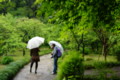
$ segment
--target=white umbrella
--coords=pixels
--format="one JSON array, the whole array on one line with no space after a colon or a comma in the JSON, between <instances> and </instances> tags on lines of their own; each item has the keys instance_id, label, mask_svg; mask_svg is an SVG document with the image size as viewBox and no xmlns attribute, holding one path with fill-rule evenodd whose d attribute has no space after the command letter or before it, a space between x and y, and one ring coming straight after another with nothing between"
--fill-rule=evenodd
<instances>
[{"instance_id":1,"label":"white umbrella","mask_svg":"<svg viewBox=\"0 0 120 80\"><path fill-rule=\"evenodd\" d=\"M39 47L43 42L44 44L44 41L45 39L41 37L37 37L39 36L35 37L34 37L28 41L27 48L29 49L33 49Z\"/></svg>"},{"instance_id":2,"label":"white umbrella","mask_svg":"<svg viewBox=\"0 0 120 80\"><path fill-rule=\"evenodd\" d=\"M59 42L55 41L49 41L49 45L52 46L52 44L54 44L60 49L63 54L64 50L62 46Z\"/></svg>"}]
</instances>

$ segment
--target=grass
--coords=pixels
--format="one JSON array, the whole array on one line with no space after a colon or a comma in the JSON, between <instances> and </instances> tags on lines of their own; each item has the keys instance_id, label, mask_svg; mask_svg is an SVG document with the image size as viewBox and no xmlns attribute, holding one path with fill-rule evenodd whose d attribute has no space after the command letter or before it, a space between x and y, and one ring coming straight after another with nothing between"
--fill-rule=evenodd
<instances>
[{"instance_id":1,"label":"grass","mask_svg":"<svg viewBox=\"0 0 120 80\"><path fill-rule=\"evenodd\" d=\"M23 56L22 51L23 50L18 50L13 53L9 53L8 56L11 56L14 60L14 62L9 63L11 64L5 65L0 64L0 80L8 80L13 78L16 74L23 66L29 62L30 56L30 52L27 48L25 56ZM44 47L42 47L40 52L39 53L41 56L47 54L48 54L52 51L48 48ZM1 60L1 56L0 58Z\"/></svg>"},{"instance_id":2,"label":"grass","mask_svg":"<svg viewBox=\"0 0 120 80\"><path fill-rule=\"evenodd\" d=\"M96 61L104 61L104 56L100 56L99 58L99 55L95 54L90 54L85 56L85 60L88 60L89 62L90 59ZM115 62L117 61L117 60L115 56L112 56L108 55L107 58L107 62L112 62L110 61Z\"/></svg>"},{"instance_id":3,"label":"grass","mask_svg":"<svg viewBox=\"0 0 120 80\"><path fill-rule=\"evenodd\" d=\"M50 48L46 47L42 47L40 50L39 55L40 53L40 56L51 53L52 50Z\"/></svg>"},{"instance_id":4,"label":"grass","mask_svg":"<svg viewBox=\"0 0 120 80\"><path fill-rule=\"evenodd\" d=\"M12 80L13 77L17 74L20 69L24 67L24 65L25 65L29 62L29 58L27 56L26 58L24 57L23 59L12 62L5 67L4 69L0 70L0 80Z\"/></svg>"},{"instance_id":5,"label":"grass","mask_svg":"<svg viewBox=\"0 0 120 80\"><path fill-rule=\"evenodd\" d=\"M6 65L4 65L0 64L0 71L2 68L3 70Z\"/></svg>"},{"instance_id":6,"label":"grass","mask_svg":"<svg viewBox=\"0 0 120 80\"><path fill-rule=\"evenodd\" d=\"M0 57L0 70L1 70L7 65L2 65L1 62L1 58L3 57Z\"/></svg>"},{"instance_id":7,"label":"grass","mask_svg":"<svg viewBox=\"0 0 120 80\"><path fill-rule=\"evenodd\" d=\"M99 55L95 54L88 54L90 55L86 55L84 59L85 60L84 63L86 69L88 69L93 68L95 63L105 62L104 57L105 56L100 56L100 58L98 60ZM115 56L110 56L110 54L107 58L107 65L113 65L111 67L115 65L115 64L120 65L120 64L117 60Z\"/></svg>"}]
</instances>

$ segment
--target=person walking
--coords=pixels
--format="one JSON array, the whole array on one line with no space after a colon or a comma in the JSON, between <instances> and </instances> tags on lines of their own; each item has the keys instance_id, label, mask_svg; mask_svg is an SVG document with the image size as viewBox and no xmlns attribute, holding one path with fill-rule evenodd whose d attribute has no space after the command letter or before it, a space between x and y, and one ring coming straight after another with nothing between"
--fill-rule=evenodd
<instances>
[{"instance_id":1,"label":"person walking","mask_svg":"<svg viewBox=\"0 0 120 80\"><path fill-rule=\"evenodd\" d=\"M39 50L40 52L39 48L33 48L35 49L31 49L30 52L31 59L30 70L30 74L32 71L32 67L34 63L36 63L35 68L35 74L37 74L38 62L40 61L39 56Z\"/></svg>"}]
</instances>

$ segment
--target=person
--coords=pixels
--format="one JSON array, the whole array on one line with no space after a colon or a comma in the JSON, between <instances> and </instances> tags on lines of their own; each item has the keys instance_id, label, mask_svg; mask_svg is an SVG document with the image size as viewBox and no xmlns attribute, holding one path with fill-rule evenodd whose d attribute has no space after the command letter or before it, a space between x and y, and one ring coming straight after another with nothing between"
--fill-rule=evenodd
<instances>
[{"instance_id":1,"label":"person","mask_svg":"<svg viewBox=\"0 0 120 80\"><path fill-rule=\"evenodd\" d=\"M30 50L31 61L30 68L30 72L32 72L32 67L34 63L36 63L35 70L35 75L37 73L38 63L40 61L39 56L39 50L40 52L39 48L35 48Z\"/></svg>"},{"instance_id":2,"label":"person","mask_svg":"<svg viewBox=\"0 0 120 80\"><path fill-rule=\"evenodd\" d=\"M57 66L58 59L57 52L57 48L55 44L52 44L51 48L53 49L52 53L52 57L50 58L54 58L54 63L53 61L54 67L53 65L53 70L52 74L56 74L57 73L57 69L58 65Z\"/></svg>"}]
</instances>

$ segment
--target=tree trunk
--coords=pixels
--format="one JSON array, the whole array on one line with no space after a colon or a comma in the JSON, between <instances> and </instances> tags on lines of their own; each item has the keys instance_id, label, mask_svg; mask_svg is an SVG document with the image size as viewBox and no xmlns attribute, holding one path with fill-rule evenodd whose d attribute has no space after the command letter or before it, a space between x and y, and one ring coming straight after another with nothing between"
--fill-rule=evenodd
<instances>
[{"instance_id":1,"label":"tree trunk","mask_svg":"<svg viewBox=\"0 0 120 80\"><path fill-rule=\"evenodd\" d=\"M25 52L26 53L24 48L23 51L23 56L25 56Z\"/></svg>"},{"instance_id":2,"label":"tree trunk","mask_svg":"<svg viewBox=\"0 0 120 80\"><path fill-rule=\"evenodd\" d=\"M105 63L107 60L108 48L107 43L104 43L103 46L102 54L104 55ZM106 40L106 42L107 42L107 41Z\"/></svg>"},{"instance_id":3,"label":"tree trunk","mask_svg":"<svg viewBox=\"0 0 120 80\"><path fill-rule=\"evenodd\" d=\"M104 57L104 45L103 43L102 50L102 54Z\"/></svg>"},{"instance_id":4,"label":"tree trunk","mask_svg":"<svg viewBox=\"0 0 120 80\"><path fill-rule=\"evenodd\" d=\"M75 47L77 51L79 51L80 45L80 44L73 30L71 29L70 28L72 35L73 33L73 38L74 38L77 45L77 47Z\"/></svg>"},{"instance_id":5,"label":"tree trunk","mask_svg":"<svg viewBox=\"0 0 120 80\"><path fill-rule=\"evenodd\" d=\"M82 34L82 40L83 48L82 46L83 50L82 51L83 55L82 55L84 59L85 52L84 51L85 46L84 41L84 34Z\"/></svg>"},{"instance_id":6,"label":"tree trunk","mask_svg":"<svg viewBox=\"0 0 120 80\"><path fill-rule=\"evenodd\" d=\"M108 48L107 44L105 44L104 54L105 60L106 62L107 60Z\"/></svg>"}]
</instances>

